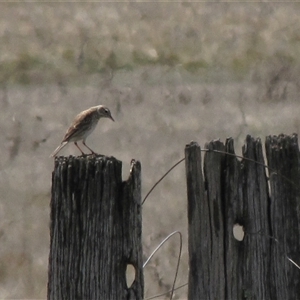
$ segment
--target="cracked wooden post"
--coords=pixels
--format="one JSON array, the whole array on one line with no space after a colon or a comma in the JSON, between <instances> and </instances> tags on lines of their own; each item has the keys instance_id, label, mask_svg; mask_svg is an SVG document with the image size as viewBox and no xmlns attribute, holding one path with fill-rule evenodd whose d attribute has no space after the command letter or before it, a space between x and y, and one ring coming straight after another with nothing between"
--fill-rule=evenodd
<instances>
[{"instance_id":1,"label":"cracked wooden post","mask_svg":"<svg viewBox=\"0 0 300 300\"><path fill-rule=\"evenodd\" d=\"M50 247L48 277L48 299L143 299L142 241L141 182L141 166L139 162L132 162L131 172L128 180L122 183L122 163L114 158L100 156L94 157L59 157L55 159L55 166L52 178L52 187L50 231ZM135 269L135 279L129 288L126 282L126 268L130 263Z\"/></svg>"},{"instance_id":2,"label":"cracked wooden post","mask_svg":"<svg viewBox=\"0 0 300 300\"><path fill-rule=\"evenodd\" d=\"M210 262L208 259L211 251L211 244L210 240L211 232L208 215L209 215L209 210L206 196L202 171L201 150L198 144L193 142L185 147L186 174L188 202L188 236L189 266L188 291L189 299L208 299L209 291L209 284Z\"/></svg>"},{"instance_id":3,"label":"cracked wooden post","mask_svg":"<svg viewBox=\"0 0 300 300\"><path fill-rule=\"evenodd\" d=\"M300 295L300 270L287 259L289 258L296 262L300 266L300 198L300 162L298 142L298 138L296 134L289 136L285 135L273 136L268 136L266 140L266 153L268 164L271 169L269 172L271 195L270 208L270 221L272 225L272 234L275 238L270 240L271 248L270 263L272 267L270 274L270 282L272 290L272 299L299 299Z\"/></svg>"},{"instance_id":4,"label":"cracked wooden post","mask_svg":"<svg viewBox=\"0 0 300 300\"><path fill-rule=\"evenodd\" d=\"M299 184L300 174L299 153L297 137L281 135L266 138L266 154L269 165L270 184L269 188L262 148L261 140L247 136L243 152L244 159L241 161L234 156L233 140L229 138L224 146L220 141L210 142L205 148L211 150L216 150L220 153L210 151L205 153L203 173L202 171L200 146L193 142L185 147L188 202L189 262L189 286L188 295L189 299L295 299L299 296L300 284L299 269L288 260L287 256L299 263L300 238L299 234L300 222L300 193ZM244 228L244 236L240 241L233 236L233 228L238 224ZM224 155L224 150L232 155Z\"/></svg>"}]
</instances>

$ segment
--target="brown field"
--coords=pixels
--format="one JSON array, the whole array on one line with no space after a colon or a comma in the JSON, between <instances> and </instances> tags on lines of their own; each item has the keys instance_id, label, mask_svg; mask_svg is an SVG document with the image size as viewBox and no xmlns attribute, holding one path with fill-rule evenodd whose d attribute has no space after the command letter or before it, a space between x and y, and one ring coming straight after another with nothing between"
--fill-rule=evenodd
<instances>
[{"instance_id":1,"label":"brown field","mask_svg":"<svg viewBox=\"0 0 300 300\"><path fill-rule=\"evenodd\" d=\"M266 135L298 132L300 125L299 111L300 71L300 3L294 3L95 3L0 3L0 121L2 153L0 160L0 198L0 299L46 299L49 241L49 209L51 177L54 161L48 157L60 142L73 117L82 110L97 104L105 104L110 108L116 121L101 120L97 128L87 141L91 148L102 154L114 156L123 162L124 179L128 176L130 160L134 158L142 162L143 196L174 163L183 157L185 145L194 139L204 148L206 142L219 138L224 142L227 136L235 138L236 152L240 155L243 142L247 134L264 139ZM173 231L180 230L184 237L184 247L177 285L186 284L188 273L186 193L184 164L181 164L155 189L143 207L143 235L145 260L161 240ZM145 269L145 298L166 291L172 286L179 244L176 238L165 245ZM79 155L77 148L70 144L60 152L64 155ZM175 292L174 299L187 299L187 287Z\"/></svg>"}]
</instances>

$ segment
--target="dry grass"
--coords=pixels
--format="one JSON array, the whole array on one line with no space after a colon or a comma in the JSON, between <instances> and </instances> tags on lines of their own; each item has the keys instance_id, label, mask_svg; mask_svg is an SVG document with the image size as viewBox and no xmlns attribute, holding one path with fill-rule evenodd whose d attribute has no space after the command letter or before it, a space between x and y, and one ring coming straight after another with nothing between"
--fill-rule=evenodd
<instances>
[{"instance_id":1,"label":"dry grass","mask_svg":"<svg viewBox=\"0 0 300 300\"><path fill-rule=\"evenodd\" d=\"M128 176L130 159L134 158L142 161L143 195L164 172L183 156L185 144L195 139L203 147L209 139L235 137L238 154L246 134L262 137L271 134L299 132L300 122L298 110L299 79L299 6L295 4L163 3L108 3L104 4L86 3L2 4L0 11L0 39L1 43L0 72L1 143L2 147L0 181L1 196L0 207L1 240L0 261L0 298L46 298L46 293L49 234L48 230L51 175L53 161L47 157L59 143L73 117L82 110L95 104L105 104L111 108L116 123L102 121L87 142L100 153L114 156L123 161L124 177ZM166 235L175 230L181 230L186 238L178 285L186 282L188 272L185 172L183 163L165 179L149 198L143 208L144 253L146 258ZM176 262L176 240L171 240L145 270L146 297L167 290L171 286ZM68 144L62 154L79 154L76 148ZM176 292L175 299L185 299L187 288ZM111 68L114 76L110 80Z\"/></svg>"}]
</instances>

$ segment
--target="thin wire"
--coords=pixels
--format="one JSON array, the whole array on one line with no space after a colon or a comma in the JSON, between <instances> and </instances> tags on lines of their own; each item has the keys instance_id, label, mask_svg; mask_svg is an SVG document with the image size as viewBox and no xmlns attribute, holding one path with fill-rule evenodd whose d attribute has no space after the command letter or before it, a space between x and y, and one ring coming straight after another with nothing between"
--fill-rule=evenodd
<instances>
[{"instance_id":1,"label":"thin wire","mask_svg":"<svg viewBox=\"0 0 300 300\"><path fill-rule=\"evenodd\" d=\"M181 257L182 249L182 235L180 231L174 231L165 238L155 249L151 254L144 264L143 263L143 268L145 268L145 267L158 250L159 250L164 243L170 239L173 235L178 234L179 234L180 240L180 245L179 254L178 256L176 270L174 279L173 284L171 291L170 299L172 299L175 288L176 281L178 274L179 266ZM154 299L152 298L151 298L149 299Z\"/></svg>"},{"instance_id":2,"label":"thin wire","mask_svg":"<svg viewBox=\"0 0 300 300\"><path fill-rule=\"evenodd\" d=\"M142 206L146 200L151 193L155 188L169 173L178 165L183 161L186 159L184 158L183 158L180 160L167 171L154 185L146 195L142 202Z\"/></svg>"},{"instance_id":3,"label":"thin wire","mask_svg":"<svg viewBox=\"0 0 300 300\"><path fill-rule=\"evenodd\" d=\"M274 169L271 168L265 164L264 164L253 159L248 158L238 155L224 151L211 149L201 149L201 152L213 152L230 156L242 159L246 161L249 161L261 166L262 166L270 171L271 171L270 176L272 175L276 175L276 174L284 179L292 185L298 188L297 186L292 180L285 176L279 173ZM157 181L143 199L142 204L143 205L146 200L151 193L162 180L178 165L185 160L185 156L177 162Z\"/></svg>"},{"instance_id":4,"label":"thin wire","mask_svg":"<svg viewBox=\"0 0 300 300\"><path fill-rule=\"evenodd\" d=\"M259 232L255 233L247 233L250 234L254 234L252 235L259 234L264 237L267 237L273 240L279 245L280 245L280 243L278 239L272 236L266 234L260 233L262 232ZM295 262L287 255L286 251L283 251L283 254L286 258L288 260L300 270L300 266Z\"/></svg>"},{"instance_id":5,"label":"thin wire","mask_svg":"<svg viewBox=\"0 0 300 300\"><path fill-rule=\"evenodd\" d=\"M252 162L258 165L262 166L272 172L273 173L269 175L276 174L284 179L296 187L298 186L292 181L292 180L285 176L277 172L275 169L271 168L267 165L260 162L256 161L253 159L248 158L238 155L224 151L218 150L208 149L204 149L200 151L211 152L213 152L227 155L242 159L248 161Z\"/></svg>"},{"instance_id":6,"label":"thin wire","mask_svg":"<svg viewBox=\"0 0 300 300\"><path fill-rule=\"evenodd\" d=\"M287 256L286 256L289 261L293 264L300 270L300 266Z\"/></svg>"},{"instance_id":7,"label":"thin wire","mask_svg":"<svg viewBox=\"0 0 300 300\"><path fill-rule=\"evenodd\" d=\"M145 300L148 300L157 298L165 295L172 291L173 290L169 290L169 291L159 294L152 296L148 298L143 299ZM188 283L186 283L182 285L175 288L174 291L179 289L188 285Z\"/></svg>"}]
</instances>

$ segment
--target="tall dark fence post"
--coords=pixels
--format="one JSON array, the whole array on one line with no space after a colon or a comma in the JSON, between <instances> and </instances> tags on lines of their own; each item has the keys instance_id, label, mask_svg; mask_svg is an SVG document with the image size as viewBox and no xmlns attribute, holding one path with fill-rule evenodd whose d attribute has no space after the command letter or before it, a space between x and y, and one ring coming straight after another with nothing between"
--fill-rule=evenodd
<instances>
[{"instance_id":1,"label":"tall dark fence post","mask_svg":"<svg viewBox=\"0 0 300 300\"><path fill-rule=\"evenodd\" d=\"M50 245L48 287L48 299L143 299L142 251L141 234L142 219L141 210L141 167L139 162L133 162L129 178L126 182L122 182L121 174L122 163L115 158L100 157L56 157L52 181L51 218L50 223ZM127 288L126 277L126 270L128 263L135 267L135 280L131 286Z\"/></svg>"},{"instance_id":2,"label":"tall dark fence post","mask_svg":"<svg viewBox=\"0 0 300 300\"><path fill-rule=\"evenodd\" d=\"M269 194L264 162L261 140L252 138L248 135L243 150L243 156L248 159L240 161L234 156L224 155L224 184L224 216L226 232L225 240L226 274L225 272L227 297L234 299L244 298L257 299L270 299L270 247L270 240L269 215L268 211L269 201ZM245 236L242 242L237 240L233 236L233 226L237 223L243 225L245 232ZM225 151L234 154L233 139L228 139L225 146Z\"/></svg>"},{"instance_id":3,"label":"tall dark fence post","mask_svg":"<svg viewBox=\"0 0 300 300\"><path fill-rule=\"evenodd\" d=\"M189 263L188 294L190 299L208 299L207 297L210 293L209 278L210 280L210 263L209 259L212 245L210 241L211 229L209 222L209 218L203 216L209 216L209 209L207 199L205 196L205 190L202 172L201 155L200 148L197 143L192 142L191 144L186 146L185 152L186 162L186 173L188 188L187 187L188 199L188 227L189 241L188 245L189 257Z\"/></svg>"},{"instance_id":4,"label":"tall dark fence post","mask_svg":"<svg viewBox=\"0 0 300 300\"><path fill-rule=\"evenodd\" d=\"M267 137L266 148L268 162L273 171L269 171L271 192L269 190L268 181L265 168L261 141L247 136L245 145L243 149L243 156L248 159L240 160L233 156L214 152L206 152L204 159L204 176L202 172L200 148L194 141L185 148L188 199L189 245L190 266L188 299L298 299L300 288L300 270L287 260L286 254L295 260L299 260L300 239L299 230L300 226L299 153L297 137L293 136ZM233 140L229 138L224 145L218 141L214 141L205 146L208 149L228 152L234 155ZM233 237L233 228L235 224L243 225L245 236L241 242Z\"/></svg>"},{"instance_id":5,"label":"tall dark fence post","mask_svg":"<svg viewBox=\"0 0 300 300\"><path fill-rule=\"evenodd\" d=\"M278 241L271 239L271 261L272 271L270 274L270 280L272 291L272 295L277 295L277 299L300 299L300 270L295 267L291 262L287 260L286 255L300 265L300 164L298 142L297 134L290 136L283 135L275 136L268 136L266 140L266 153L269 166L272 170L269 173L271 193L270 212L270 221L272 225L272 234Z\"/></svg>"}]
</instances>

